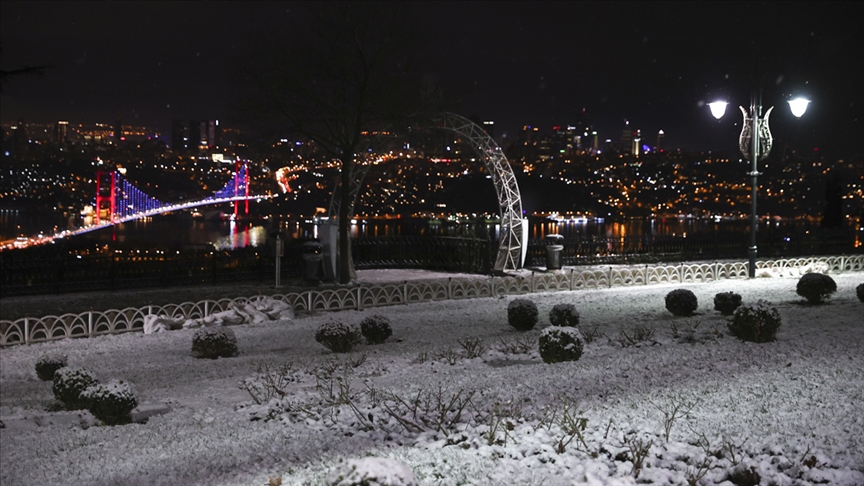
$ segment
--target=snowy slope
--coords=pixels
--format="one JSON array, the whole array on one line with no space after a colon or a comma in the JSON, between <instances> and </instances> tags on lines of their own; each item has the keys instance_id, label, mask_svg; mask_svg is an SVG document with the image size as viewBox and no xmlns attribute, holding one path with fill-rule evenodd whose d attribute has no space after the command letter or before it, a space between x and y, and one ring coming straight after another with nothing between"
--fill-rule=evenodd
<instances>
[{"instance_id":1,"label":"snowy slope","mask_svg":"<svg viewBox=\"0 0 864 486\"><path fill-rule=\"evenodd\" d=\"M854 286L864 281L864 274L833 275L840 289L826 306L810 306L794 293L796 278L773 278L680 285L661 285L529 295L540 307L540 326L527 334L516 333L506 322L507 303L515 297L427 303L299 317L292 320L234 327L241 355L213 361L191 357L192 329L146 335L134 333L2 349L0 356L0 416L7 428L0 429L0 484L261 485L278 476L286 484L319 484L347 459L373 455L397 459L409 466L421 484L633 484L633 480L658 484L726 484L757 472L763 484L864 484L864 306L856 299ZM44 353L68 354L70 366L87 367L103 381L118 378L132 383L141 403L169 405L172 411L143 423L116 427L67 425L58 412L45 412L52 399L50 383L38 381L33 364ZM527 353L517 353L520 343L535 341L553 304L573 303L581 314L580 330L600 333L577 362L544 365L534 345ZM746 344L724 334L726 319L712 309L715 293L737 291L747 303L765 298L778 308L783 320L776 343ZM354 323L373 313L389 317L395 333L384 345L362 345L350 355L334 355L313 340L316 327L332 318ZM259 407L237 383L252 378L261 362L272 368L291 362L285 398ZM663 297L674 288L692 289L700 301L697 316L678 319L665 310ZM443 422L405 408L414 397L465 404L461 414L445 410ZM621 329L632 331L637 324L655 329L653 339L626 348L619 341ZM468 358L465 346L478 338L486 349L480 357ZM641 469L633 467L640 448L645 453Z\"/></svg>"}]
</instances>

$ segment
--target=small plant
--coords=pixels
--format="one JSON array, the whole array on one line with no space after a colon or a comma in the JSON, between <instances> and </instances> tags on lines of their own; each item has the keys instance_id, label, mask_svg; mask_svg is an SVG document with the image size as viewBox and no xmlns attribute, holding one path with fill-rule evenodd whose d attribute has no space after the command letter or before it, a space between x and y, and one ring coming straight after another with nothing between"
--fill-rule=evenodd
<instances>
[{"instance_id":1,"label":"small plant","mask_svg":"<svg viewBox=\"0 0 864 486\"><path fill-rule=\"evenodd\" d=\"M427 431L433 431L441 433L448 437L466 419L465 414L470 415L469 410L475 409L472 399L476 391L462 388L456 391L448 390L440 387L435 391L420 389L416 394L404 398L391 392L384 392L380 403L386 413L404 428L408 433L421 433Z\"/></svg>"},{"instance_id":2,"label":"small plant","mask_svg":"<svg viewBox=\"0 0 864 486\"><path fill-rule=\"evenodd\" d=\"M579 323L579 314L574 305L570 304L557 304L550 310L549 318L552 326L563 327L576 327Z\"/></svg>"},{"instance_id":3,"label":"small plant","mask_svg":"<svg viewBox=\"0 0 864 486\"><path fill-rule=\"evenodd\" d=\"M667 443L670 437L671 431L677 419L689 416L693 408L697 405L698 401L690 401L681 396L674 396L667 401L659 405L650 400L647 401L650 403L664 415L664 438Z\"/></svg>"},{"instance_id":4,"label":"small plant","mask_svg":"<svg viewBox=\"0 0 864 486\"><path fill-rule=\"evenodd\" d=\"M532 300L518 298L511 301L508 305L507 314L508 312L508 323L518 331L524 332L533 329L537 323L539 313L536 305Z\"/></svg>"},{"instance_id":5,"label":"small plant","mask_svg":"<svg viewBox=\"0 0 864 486\"><path fill-rule=\"evenodd\" d=\"M679 317L692 315L694 311L698 308L698 301L696 296L692 291L685 289L677 289L668 293L665 298L665 306L672 314Z\"/></svg>"},{"instance_id":6,"label":"small plant","mask_svg":"<svg viewBox=\"0 0 864 486\"><path fill-rule=\"evenodd\" d=\"M802 276L797 283L796 292L799 296L805 297L810 304L819 304L832 295L837 289L836 283L830 276L820 273L809 273Z\"/></svg>"},{"instance_id":7,"label":"small plant","mask_svg":"<svg viewBox=\"0 0 864 486\"><path fill-rule=\"evenodd\" d=\"M87 401L82 397L82 393L90 386L99 382L92 373L85 369L73 369L66 367L55 371L53 381L52 389L55 397L64 404L67 409L72 410L78 410L87 408Z\"/></svg>"},{"instance_id":8,"label":"small plant","mask_svg":"<svg viewBox=\"0 0 864 486\"><path fill-rule=\"evenodd\" d=\"M435 353L435 360L441 360L447 363L451 366L457 364L462 357L460 353L451 347L448 347L441 351Z\"/></svg>"},{"instance_id":9,"label":"small plant","mask_svg":"<svg viewBox=\"0 0 864 486\"><path fill-rule=\"evenodd\" d=\"M482 356L488 349L488 348L481 338L476 337L474 338L469 338L459 339L458 342L465 352L465 358L472 359Z\"/></svg>"},{"instance_id":10,"label":"small plant","mask_svg":"<svg viewBox=\"0 0 864 486\"><path fill-rule=\"evenodd\" d=\"M533 350L536 343L535 339L529 335L517 336L512 340L506 341L502 339L500 340L501 344L498 349L502 352L508 354L528 354Z\"/></svg>"},{"instance_id":11,"label":"small plant","mask_svg":"<svg viewBox=\"0 0 864 486\"><path fill-rule=\"evenodd\" d=\"M742 303L742 296L733 292L723 292L721 293L717 293L714 298L714 308L725 316L729 316L733 315L735 311Z\"/></svg>"},{"instance_id":12,"label":"small plant","mask_svg":"<svg viewBox=\"0 0 864 486\"><path fill-rule=\"evenodd\" d=\"M697 331L701 324L701 320L696 320L694 323L689 320L679 327L679 323L675 322L670 323L670 327L674 339L680 340L681 342L692 343L699 341L696 335Z\"/></svg>"},{"instance_id":13,"label":"small plant","mask_svg":"<svg viewBox=\"0 0 864 486\"><path fill-rule=\"evenodd\" d=\"M362 320L360 324L362 334L366 339L369 344L381 344L392 335L392 330L389 319L387 317L380 315L373 315Z\"/></svg>"},{"instance_id":14,"label":"small plant","mask_svg":"<svg viewBox=\"0 0 864 486\"><path fill-rule=\"evenodd\" d=\"M629 330L622 328L619 332L617 340L624 347L634 346L642 342L654 340L653 339L656 329L652 326L642 323L636 323L631 330Z\"/></svg>"},{"instance_id":15,"label":"small plant","mask_svg":"<svg viewBox=\"0 0 864 486\"><path fill-rule=\"evenodd\" d=\"M583 338L576 327L557 327L553 326L543 330L539 339L539 352L544 362L549 364L567 361L576 361L581 357L583 349Z\"/></svg>"},{"instance_id":16,"label":"small plant","mask_svg":"<svg viewBox=\"0 0 864 486\"><path fill-rule=\"evenodd\" d=\"M295 370L292 362L288 362L281 365L272 367L266 363L260 363L256 364L255 375L249 378L242 380L239 384L240 389L247 391L255 403L260 405L268 403L274 397L285 398L289 384L299 381L299 372Z\"/></svg>"},{"instance_id":17,"label":"small plant","mask_svg":"<svg viewBox=\"0 0 864 486\"><path fill-rule=\"evenodd\" d=\"M640 438L634 436L625 437L624 441L630 453L629 457L633 465L631 472L636 477L638 477L642 470L644 461L647 457L653 444L653 440L646 441Z\"/></svg>"},{"instance_id":18,"label":"small plant","mask_svg":"<svg viewBox=\"0 0 864 486\"><path fill-rule=\"evenodd\" d=\"M565 403L561 412L559 422L559 426L565 435L559 439L556 445L556 452L561 455L566 451L566 447L572 442L574 438L578 438L579 442L583 446L583 451L588 453L595 457L597 456L590 451L584 437L584 433L587 427L588 418L579 416L580 412L576 412L576 410Z\"/></svg>"},{"instance_id":19,"label":"small plant","mask_svg":"<svg viewBox=\"0 0 864 486\"><path fill-rule=\"evenodd\" d=\"M361 340L361 331L355 326L332 320L321 325L317 330L315 336L315 340L335 353L346 353L352 351Z\"/></svg>"},{"instance_id":20,"label":"small plant","mask_svg":"<svg viewBox=\"0 0 864 486\"><path fill-rule=\"evenodd\" d=\"M104 384L94 384L83 391L81 396L88 404L87 408L95 417L107 425L123 425L131 422L131 411L138 405L138 401L128 384L117 380Z\"/></svg>"},{"instance_id":21,"label":"small plant","mask_svg":"<svg viewBox=\"0 0 864 486\"><path fill-rule=\"evenodd\" d=\"M35 364L36 373L40 380L45 381L52 381L55 373L59 369L67 366L67 356L56 354L48 354L40 357Z\"/></svg>"},{"instance_id":22,"label":"small plant","mask_svg":"<svg viewBox=\"0 0 864 486\"><path fill-rule=\"evenodd\" d=\"M220 357L232 357L238 355L237 342L235 334L231 329L223 327L205 327L197 330L193 336L192 345L192 354L197 358L216 359Z\"/></svg>"},{"instance_id":23,"label":"small plant","mask_svg":"<svg viewBox=\"0 0 864 486\"><path fill-rule=\"evenodd\" d=\"M864 283L860 284L856 287L856 292L858 299L862 302L864 302Z\"/></svg>"},{"instance_id":24,"label":"small plant","mask_svg":"<svg viewBox=\"0 0 864 486\"><path fill-rule=\"evenodd\" d=\"M745 304L737 309L732 320L727 326L732 335L744 341L759 343L770 342L776 340L776 333L781 325L781 318L778 310L769 303L763 300L759 300L754 304Z\"/></svg>"},{"instance_id":25,"label":"small plant","mask_svg":"<svg viewBox=\"0 0 864 486\"><path fill-rule=\"evenodd\" d=\"M605 333L600 330L599 324L595 324L591 326L583 326L580 330L581 333L585 342L585 343L589 344L602 337L605 337Z\"/></svg>"},{"instance_id":26,"label":"small plant","mask_svg":"<svg viewBox=\"0 0 864 486\"><path fill-rule=\"evenodd\" d=\"M513 431L515 427L514 421L522 417L522 412L521 401L514 402L509 402L503 405L499 402L495 402L492 409L486 417L489 422L488 429L482 435L486 442L490 446L497 445L506 446L509 440L516 442L509 432Z\"/></svg>"}]
</instances>

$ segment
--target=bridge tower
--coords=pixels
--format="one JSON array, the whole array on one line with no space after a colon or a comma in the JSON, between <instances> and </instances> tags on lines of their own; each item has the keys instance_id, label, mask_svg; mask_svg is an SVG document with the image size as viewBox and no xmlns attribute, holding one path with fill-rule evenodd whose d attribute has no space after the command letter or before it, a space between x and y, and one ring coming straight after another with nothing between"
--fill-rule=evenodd
<instances>
[{"instance_id":1,"label":"bridge tower","mask_svg":"<svg viewBox=\"0 0 864 486\"><path fill-rule=\"evenodd\" d=\"M96 195L95 224L99 225L101 221L109 222L113 221L116 208L115 186L116 182L116 176L114 171L98 171L96 179Z\"/></svg>"},{"instance_id":2,"label":"bridge tower","mask_svg":"<svg viewBox=\"0 0 864 486\"><path fill-rule=\"evenodd\" d=\"M248 198L249 194L249 190L248 169L246 161L242 161L238 158L235 163L235 176L234 180L235 184L234 191L234 196L239 197L244 196L248 199L245 200L245 210L244 214L248 216L249 210L249 202ZM239 209L239 201L234 201L234 219L237 220ZM241 183L241 169L242 171L242 186Z\"/></svg>"}]
</instances>

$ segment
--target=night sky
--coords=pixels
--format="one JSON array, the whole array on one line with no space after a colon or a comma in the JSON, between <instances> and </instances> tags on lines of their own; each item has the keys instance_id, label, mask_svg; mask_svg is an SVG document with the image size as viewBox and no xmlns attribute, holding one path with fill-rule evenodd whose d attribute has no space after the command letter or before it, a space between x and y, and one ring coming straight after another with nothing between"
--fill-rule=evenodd
<instances>
[{"instance_id":1,"label":"night sky","mask_svg":"<svg viewBox=\"0 0 864 486\"><path fill-rule=\"evenodd\" d=\"M653 145L658 130L665 130L667 147L735 152L741 117L734 105L749 105L750 93L761 86L765 105L777 105L771 124L777 143L808 154L815 148L828 157L851 158L863 155L862 92L864 85L864 9L860 3L668 2L609 3L437 2L410 4L409 9L431 32L431 41L416 53L425 77L438 81L460 114L496 121L496 135L514 136L521 125L533 125L547 131L554 125L578 124L584 111L603 139L619 140L626 119ZM169 140L172 119L231 119L237 88L232 81L263 31L285 31L308 21L312 5L290 2L19 2L0 1L3 71L42 64L51 66L43 76L16 77L2 87L2 121L52 122L61 119L75 123L114 122L158 127ZM794 119L783 101L798 93L813 100L809 110L801 120ZM721 97L732 103L724 120L715 121L704 104Z\"/></svg>"}]
</instances>

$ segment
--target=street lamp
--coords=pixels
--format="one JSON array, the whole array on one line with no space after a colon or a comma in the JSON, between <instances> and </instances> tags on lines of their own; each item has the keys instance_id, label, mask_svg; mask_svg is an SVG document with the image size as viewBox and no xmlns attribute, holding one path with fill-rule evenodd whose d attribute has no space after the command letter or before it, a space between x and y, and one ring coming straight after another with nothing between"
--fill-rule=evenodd
<instances>
[{"instance_id":1,"label":"street lamp","mask_svg":"<svg viewBox=\"0 0 864 486\"><path fill-rule=\"evenodd\" d=\"M748 250L749 261L748 274L749 278L754 278L755 274L757 250L756 240L757 218L757 180L759 175L757 162L767 157L772 147L773 140L769 127L769 117L774 107L770 107L762 116L761 98L754 94L751 99L751 104L749 112L739 105L744 121L739 140L739 147L744 157L750 159L752 163L752 168L748 174L752 179L751 214L750 243ZM797 98L788 101L792 114L796 117L802 117L810 101L803 98ZM727 103L723 101L718 101L708 104L712 114L718 121L725 113Z\"/></svg>"}]
</instances>

